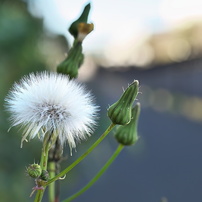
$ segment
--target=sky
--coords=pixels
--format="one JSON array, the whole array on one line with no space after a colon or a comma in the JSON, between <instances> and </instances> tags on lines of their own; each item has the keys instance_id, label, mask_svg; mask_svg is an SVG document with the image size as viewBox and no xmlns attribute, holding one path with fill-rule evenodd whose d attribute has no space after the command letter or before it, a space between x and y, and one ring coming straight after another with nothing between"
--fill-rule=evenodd
<instances>
[{"instance_id":1,"label":"sky","mask_svg":"<svg viewBox=\"0 0 202 202\"><path fill-rule=\"evenodd\" d=\"M29 11L35 16L44 18L44 26L47 31L58 34L64 34L71 43L73 39L67 31L69 26L79 15L86 4L91 2L91 10L89 18L89 22L93 22L95 26L94 31L88 35L84 41L84 49L87 54L103 54L107 59L111 58L112 62L116 60L119 63L129 59L122 53L129 51L132 43L137 45L149 35L155 33L163 32L172 28L184 21L200 17L202 16L202 0L123 0L94 0L90 1L82 0L29 0Z\"/></svg>"}]
</instances>

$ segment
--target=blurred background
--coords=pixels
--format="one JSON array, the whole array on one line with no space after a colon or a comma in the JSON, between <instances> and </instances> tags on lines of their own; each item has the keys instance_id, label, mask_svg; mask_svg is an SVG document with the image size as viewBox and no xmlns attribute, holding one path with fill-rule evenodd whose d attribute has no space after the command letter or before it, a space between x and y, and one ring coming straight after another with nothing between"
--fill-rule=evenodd
<instances>
[{"instance_id":1,"label":"blurred background","mask_svg":"<svg viewBox=\"0 0 202 202\"><path fill-rule=\"evenodd\" d=\"M103 132L110 122L106 115L107 107L119 98L125 88L135 79L139 80L141 86L137 101L141 102L142 109L138 128L140 139L135 146L125 148L116 161L94 186L74 201L81 202L123 202L179 202L202 201L202 195L202 76L202 2L198 0L145 0L141 1L135 0L116 1L92 0L90 19L95 25L95 29L84 41L85 61L79 72L79 80L85 83L95 96L97 104L101 107L99 126L93 136L78 146L72 157L68 155L70 150L66 148L64 153L69 157L62 163L62 168L68 165L85 151L99 136ZM0 119L0 191L1 201L33 201L33 197L29 198L34 181L25 175L25 167L34 162L39 162L41 149L41 145L37 139L25 144L20 150L21 135L16 127L7 133L9 126L8 115L4 108L4 98L14 82L19 80L23 75L33 72L47 70L55 71L57 66L65 57L73 39L67 31L71 22L77 18L85 5L89 1L79 0L72 1L62 0L0 0ZM65 180L61 182L61 200L65 198L82 187L94 176L115 150L117 144L111 133L92 154L67 175Z\"/></svg>"}]
</instances>

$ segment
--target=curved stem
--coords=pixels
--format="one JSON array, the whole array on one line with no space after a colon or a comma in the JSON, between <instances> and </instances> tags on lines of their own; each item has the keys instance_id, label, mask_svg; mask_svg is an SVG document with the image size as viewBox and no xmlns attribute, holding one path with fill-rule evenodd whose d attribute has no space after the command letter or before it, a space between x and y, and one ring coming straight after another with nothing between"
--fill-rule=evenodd
<instances>
[{"instance_id":1,"label":"curved stem","mask_svg":"<svg viewBox=\"0 0 202 202\"><path fill-rule=\"evenodd\" d=\"M102 175L108 168L116 158L122 150L124 147L125 146L120 144L117 148L116 150L111 157L107 162L101 169L93 179L85 186L76 193L71 196L62 202L69 202L81 195L83 193L93 185Z\"/></svg>"},{"instance_id":2,"label":"curved stem","mask_svg":"<svg viewBox=\"0 0 202 202\"><path fill-rule=\"evenodd\" d=\"M107 129L94 144L82 155L75 161L69 166L53 178L48 181L45 185L46 186L64 176L73 168L82 160L92 151L93 151L94 148L98 146L98 145L106 136L114 127L116 125L112 123Z\"/></svg>"}]
</instances>

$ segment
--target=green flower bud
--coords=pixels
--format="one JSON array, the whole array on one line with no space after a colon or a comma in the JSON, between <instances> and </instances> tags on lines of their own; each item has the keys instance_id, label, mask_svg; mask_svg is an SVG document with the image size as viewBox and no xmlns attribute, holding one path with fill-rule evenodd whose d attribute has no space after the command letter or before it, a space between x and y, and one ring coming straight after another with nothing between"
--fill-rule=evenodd
<instances>
[{"instance_id":1,"label":"green flower bud","mask_svg":"<svg viewBox=\"0 0 202 202\"><path fill-rule=\"evenodd\" d=\"M115 137L118 142L123 145L131 145L135 143L138 139L137 130L139 114L140 114L140 102L139 104L138 102L132 110L132 118L129 124L124 126L119 126L115 134Z\"/></svg>"},{"instance_id":2,"label":"green flower bud","mask_svg":"<svg viewBox=\"0 0 202 202\"><path fill-rule=\"evenodd\" d=\"M109 107L108 112L108 116L114 124L123 125L125 125L129 123L131 119L131 115L132 107L134 101L138 93L139 84L138 80L135 80L125 91L120 99L115 103Z\"/></svg>"},{"instance_id":3,"label":"green flower bud","mask_svg":"<svg viewBox=\"0 0 202 202\"><path fill-rule=\"evenodd\" d=\"M90 3L86 5L82 13L78 19L72 23L69 29L70 34L74 36L75 39L77 39L78 33L78 27L79 23L87 23L88 17L90 10Z\"/></svg>"},{"instance_id":4,"label":"green flower bud","mask_svg":"<svg viewBox=\"0 0 202 202\"><path fill-rule=\"evenodd\" d=\"M79 68L82 64L84 59L84 55L82 53L82 48L81 43L76 41L73 46L70 50L68 55L66 59L57 66L57 72L60 73L68 75L72 80L72 78L76 78L78 75L78 70Z\"/></svg>"},{"instance_id":5,"label":"green flower bud","mask_svg":"<svg viewBox=\"0 0 202 202\"><path fill-rule=\"evenodd\" d=\"M48 181L49 177L49 175L48 171L44 170L43 169L40 177L40 179L44 181Z\"/></svg>"},{"instance_id":6,"label":"green flower bud","mask_svg":"<svg viewBox=\"0 0 202 202\"><path fill-rule=\"evenodd\" d=\"M33 164L29 165L29 167L27 169L27 171L28 175L32 177L33 178L37 178L41 175L42 171L41 166L37 164Z\"/></svg>"}]
</instances>

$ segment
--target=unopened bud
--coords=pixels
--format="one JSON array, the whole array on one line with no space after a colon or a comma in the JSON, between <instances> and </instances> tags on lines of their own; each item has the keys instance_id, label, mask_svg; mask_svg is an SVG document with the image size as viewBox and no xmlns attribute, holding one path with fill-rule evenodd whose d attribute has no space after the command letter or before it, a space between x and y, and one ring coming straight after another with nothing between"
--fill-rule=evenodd
<instances>
[{"instance_id":1,"label":"unopened bud","mask_svg":"<svg viewBox=\"0 0 202 202\"><path fill-rule=\"evenodd\" d=\"M37 178L41 175L42 171L41 166L38 164L33 164L29 165L29 167L27 169L27 171L28 175L32 177L33 178Z\"/></svg>"},{"instance_id":2,"label":"unopened bud","mask_svg":"<svg viewBox=\"0 0 202 202\"><path fill-rule=\"evenodd\" d=\"M115 134L115 137L118 142L123 145L131 145L135 143L138 139L137 130L138 124L138 120L140 113L140 103L137 103L133 109L132 110L132 118L129 124L124 126L119 126Z\"/></svg>"},{"instance_id":3,"label":"unopened bud","mask_svg":"<svg viewBox=\"0 0 202 202\"><path fill-rule=\"evenodd\" d=\"M125 91L119 100L115 103L109 107L108 112L108 116L114 124L123 125L124 125L128 124L131 120L131 116L132 106L137 95L138 94L139 84L138 80L135 80Z\"/></svg>"},{"instance_id":4,"label":"unopened bud","mask_svg":"<svg viewBox=\"0 0 202 202\"><path fill-rule=\"evenodd\" d=\"M40 177L40 179L44 181L48 181L49 177L49 175L48 171L44 170L43 169Z\"/></svg>"},{"instance_id":5,"label":"unopened bud","mask_svg":"<svg viewBox=\"0 0 202 202\"><path fill-rule=\"evenodd\" d=\"M57 66L57 72L60 73L68 75L71 79L74 78L76 78L78 75L78 70L82 64L84 59L84 56L82 52L82 47L80 42L76 41L73 46L70 50L68 55L66 59Z\"/></svg>"},{"instance_id":6,"label":"unopened bud","mask_svg":"<svg viewBox=\"0 0 202 202\"><path fill-rule=\"evenodd\" d=\"M72 23L69 29L70 34L72 34L73 35L75 39L77 39L79 31L78 33L79 22L80 23L87 23L88 17L90 10L90 3L86 5L82 13L78 19Z\"/></svg>"}]
</instances>

